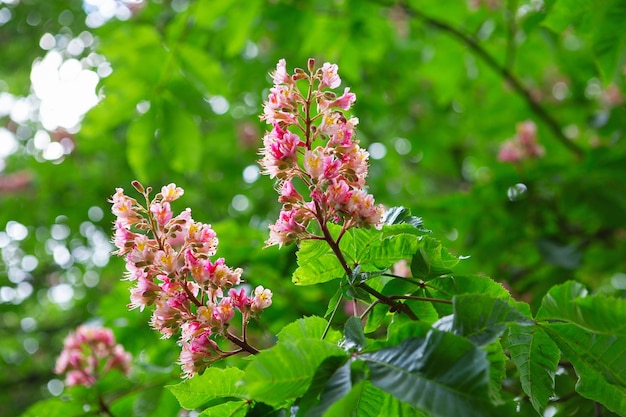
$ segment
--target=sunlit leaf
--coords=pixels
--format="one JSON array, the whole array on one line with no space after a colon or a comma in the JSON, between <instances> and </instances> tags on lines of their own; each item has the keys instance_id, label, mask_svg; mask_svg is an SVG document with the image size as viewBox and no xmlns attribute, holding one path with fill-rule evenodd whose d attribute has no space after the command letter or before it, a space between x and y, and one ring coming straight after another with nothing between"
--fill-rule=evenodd
<instances>
[{"instance_id":1,"label":"sunlit leaf","mask_svg":"<svg viewBox=\"0 0 626 417\"><path fill-rule=\"evenodd\" d=\"M240 400L241 401L231 401L208 408L203 411L198 417L241 417L245 416L249 408L248 402Z\"/></svg>"},{"instance_id":2,"label":"sunlit leaf","mask_svg":"<svg viewBox=\"0 0 626 417\"><path fill-rule=\"evenodd\" d=\"M246 391L239 383L245 373L237 368L228 368L222 369L214 367L210 367L201 375L197 375L190 379L180 382L179 384L166 386L174 395L178 400L181 406L187 409L193 409L202 405L217 397L233 397L242 399L246 398ZM221 381L217 385L215 381Z\"/></svg>"},{"instance_id":3,"label":"sunlit leaf","mask_svg":"<svg viewBox=\"0 0 626 417\"><path fill-rule=\"evenodd\" d=\"M280 342L290 341L294 342L300 339L306 338L321 339L324 332L328 324L326 320L317 316L308 317L302 318L283 327L277 335ZM328 341L337 341L340 337L340 332L336 330L330 329L327 334L325 340Z\"/></svg>"}]
</instances>

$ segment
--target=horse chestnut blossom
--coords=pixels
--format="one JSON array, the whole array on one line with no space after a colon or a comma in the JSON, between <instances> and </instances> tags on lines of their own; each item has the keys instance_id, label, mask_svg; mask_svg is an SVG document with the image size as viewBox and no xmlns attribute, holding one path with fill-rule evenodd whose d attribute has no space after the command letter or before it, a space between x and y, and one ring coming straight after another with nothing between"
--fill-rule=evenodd
<instances>
[{"instance_id":1,"label":"horse chestnut blossom","mask_svg":"<svg viewBox=\"0 0 626 417\"><path fill-rule=\"evenodd\" d=\"M516 134L513 138L509 139L502 143L498 155L498 160L502 162L513 163L518 163L524 160L542 157L545 153L544 148L538 144L537 137L537 129L534 122L527 120L516 125Z\"/></svg>"},{"instance_id":2,"label":"horse chestnut blossom","mask_svg":"<svg viewBox=\"0 0 626 417\"><path fill-rule=\"evenodd\" d=\"M130 371L132 356L125 351L122 345L116 343L113 333L110 329L83 325L78 327L75 332L70 333L64 340L64 347L56 362L55 373L60 374L66 374L65 384L69 387L79 385L89 387L95 384L99 378L108 372L116 369L127 375Z\"/></svg>"},{"instance_id":3,"label":"horse chestnut blossom","mask_svg":"<svg viewBox=\"0 0 626 417\"><path fill-rule=\"evenodd\" d=\"M117 188L111 199L113 212L116 216L113 241L117 249L116 254L126 259L126 278L135 284L130 291L130 308L154 308L149 324L165 338L169 338L180 333L179 343L182 349L179 359L185 378L202 372L215 361L242 352L254 353L259 352L246 341L246 331L249 320L257 317L272 304L272 292L259 285L249 296L243 287L235 288L242 283L242 269L229 267L223 258L214 258L217 252L218 238L211 226L194 220L189 208L175 216L170 205L184 194L184 190L174 184L165 185L154 198L150 199L151 188L146 189L136 180L132 186L145 197L145 205L139 204L135 199L125 195L123 189ZM242 316L242 338L230 333L229 326L237 310ZM221 337L228 340L238 347L234 350L225 352L215 340Z\"/></svg>"},{"instance_id":4,"label":"horse chestnut blossom","mask_svg":"<svg viewBox=\"0 0 626 417\"><path fill-rule=\"evenodd\" d=\"M310 223L315 220L323 231L328 223L334 223L342 226L341 236L350 227L370 227L380 224L383 207L375 204L373 196L366 191L366 178L368 174L368 152L360 147L355 135L358 119L345 115L357 99L347 86L340 96L330 90L340 86L341 81L336 64L324 63L321 68L315 69L315 61L311 58L308 63L308 73L298 67L291 76L287 71L285 60L281 58L272 74L273 85L260 118L273 127L263 138L263 146L260 151L262 172L278 180L279 200L283 205L277 221L270 226L270 237L265 244L282 246L304 239L328 239L311 233Z\"/></svg>"}]
</instances>

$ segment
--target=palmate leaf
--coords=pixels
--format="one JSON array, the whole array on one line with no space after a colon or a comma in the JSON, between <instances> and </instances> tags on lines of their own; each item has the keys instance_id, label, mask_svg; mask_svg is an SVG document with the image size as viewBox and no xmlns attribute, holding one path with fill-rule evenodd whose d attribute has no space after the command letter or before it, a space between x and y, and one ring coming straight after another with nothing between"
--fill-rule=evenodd
<instances>
[{"instance_id":1,"label":"palmate leaf","mask_svg":"<svg viewBox=\"0 0 626 417\"><path fill-rule=\"evenodd\" d=\"M508 335L504 342L504 347L509 350L512 360L519 372L522 388L530 400L532 405L539 414L543 414L550 397L554 396L555 374L560 357L560 352L557 346L540 326L524 326L516 324L510 324Z\"/></svg>"},{"instance_id":2,"label":"palmate leaf","mask_svg":"<svg viewBox=\"0 0 626 417\"><path fill-rule=\"evenodd\" d=\"M567 323L548 323L543 326L547 333L556 343L562 352L563 356L572 363L579 379L576 385L576 391L583 396L594 401L601 403L610 410L622 416L626 416L626 349L626 336L597 334L586 331L576 325Z\"/></svg>"},{"instance_id":3,"label":"palmate leaf","mask_svg":"<svg viewBox=\"0 0 626 417\"><path fill-rule=\"evenodd\" d=\"M463 337L433 329L428 334L425 339L408 339L397 346L361 356L367 363L370 369L370 378L374 385L392 394L399 399L426 411L436 417L461 416L475 417L494 415L494 408L487 400L489 393L489 364L485 352Z\"/></svg>"},{"instance_id":4,"label":"palmate leaf","mask_svg":"<svg viewBox=\"0 0 626 417\"><path fill-rule=\"evenodd\" d=\"M238 368L231 367L223 369L212 367L206 370L202 375L197 375L190 379L180 382L179 384L166 386L177 399L182 407L188 409L193 409L199 407L215 398L230 397L244 399L246 398L246 391L238 382L243 378L244 372ZM219 384L214 382L219 380Z\"/></svg>"},{"instance_id":5,"label":"palmate leaf","mask_svg":"<svg viewBox=\"0 0 626 417\"><path fill-rule=\"evenodd\" d=\"M404 259L410 259L419 247L418 237L410 234L401 234L388 238L384 238L384 232L373 228L369 229L354 228L347 231L340 242L340 248L350 268L360 267L360 272L372 272L386 269L398 261ZM302 242L297 254L298 267L291 278L296 285L311 285L345 277L345 271L328 244L324 241L316 240L307 240ZM341 228L337 226L329 225L332 234L336 236Z\"/></svg>"},{"instance_id":6,"label":"palmate leaf","mask_svg":"<svg viewBox=\"0 0 626 417\"><path fill-rule=\"evenodd\" d=\"M392 416L397 417L430 417L430 415L424 411L420 410L405 402L399 400L389 393L383 392L383 400L380 411L377 417L388 417Z\"/></svg>"},{"instance_id":7,"label":"palmate leaf","mask_svg":"<svg viewBox=\"0 0 626 417\"><path fill-rule=\"evenodd\" d=\"M306 392L320 364L329 357L348 358L347 354L337 345L318 339L305 338L293 341L280 342L275 346L256 355L253 361L247 366L244 377L246 387L251 398L271 405L275 405L287 400L295 399Z\"/></svg>"}]
</instances>

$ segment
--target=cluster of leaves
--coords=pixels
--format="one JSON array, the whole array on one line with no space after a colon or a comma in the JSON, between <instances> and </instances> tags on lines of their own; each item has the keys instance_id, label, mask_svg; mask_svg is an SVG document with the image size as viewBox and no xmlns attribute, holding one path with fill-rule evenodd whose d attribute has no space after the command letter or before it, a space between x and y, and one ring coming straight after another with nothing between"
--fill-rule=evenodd
<instances>
[{"instance_id":1,"label":"cluster of leaves","mask_svg":"<svg viewBox=\"0 0 626 417\"><path fill-rule=\"evenodd\" d=\"M570 281L551 289L542 300L540 309L533 315L528 304L514 300L506 289L488 277L455 274L459 260L424 230L419 219L411 216L405 208L394 208L386 217L388 223L381 229L351 229L342 241L342 252L356 272L347 278L325 241L305 241L298 252L298 267L293 275L295 284L308 285L339 280L338 296L331 300L327 314L331 319L342 298L365 303L369 307L359 316L349 316L341 330L331 330L327 319L317 316L305 317L287 325L278 332L276 344L253 357L242 367L209 368L201 375L167 387L185 409L201 411L200 416L292 415L305 416L451 416L542 415L551 404L563 403L557 415L568 415L568 404L576 396L575 407L606 408L602 415L626 415L626 361L624 324L626 317L626 302L622 299L589 294L581 284ZM54 404L56 415L71 415L73 408L86 397L72 393L73 401L49 400L45 403ZM412 276L407 278L388 273L394 263L404 259L410 261ZM111 408L110 413L127 413L134 404L121 403ZM32 408L25 416L36 416L43 404ZM383 303L392 299L401 301L404 308ZM574 391L567 392L573 378L577 380Z\"/></svg>"}]
</instances>

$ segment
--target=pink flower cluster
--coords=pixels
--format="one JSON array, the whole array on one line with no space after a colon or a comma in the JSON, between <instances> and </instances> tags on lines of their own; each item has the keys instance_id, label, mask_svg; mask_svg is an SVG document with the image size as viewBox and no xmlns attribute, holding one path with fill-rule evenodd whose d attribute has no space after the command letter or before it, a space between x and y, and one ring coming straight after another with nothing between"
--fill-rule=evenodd
<instances>
[{"instance_id":1,"label":"pink flower cluster","mask_svg":"<svg viewBox=\"0 0 626 417\"><path fill-rule=\"evenodd\" d=\"M514 137L505 141L501 146L498 155L498 160L502 162L513 163L518 163L525 160L542 157L545 152L544 148L538 144L537 137L537 130L534 122L529 120L517 124L516 129L517 133Z\"/></svg>"},{"instance_id":2,"label":"pink flower cluster","mask_svg":"<svg viewBox=\"0 0 626 417\"><path fill-rule=\"evenodd\" d=\"M328 89L336 89L341 83L336 64L325 63L316 70L314 59L309 59L308 73L298 67L292 75L287 72L285 60L281 59L272 74L273 82L261 119L272 125L272 130L264 135L260 163L264 174L277 179L280 195L279 202L284 203L277 221L270 226L270 236L266 245L283 245L304 239L317 238L309 232L309 223L315 219L320 225L331 222L342 225L344 231L350 227L368 227L379 224L383 210L381 206L375 205L373 196L365 190L369 156L367 151L359 147L359 142L355 136L355 129L359 119L345 115L355 102L356 96L346 87L340 96Z\"/></svg>"},{"instance_id":3,"label":"pink flower cluster","mask_svg":"<svg viewBox=\"0 0 626 417\"><path fill-rule=\"evenodd\" d=\"M116 369L125 374L129 374L131 363L131 356L121 345L116 343L113 333L110 329L83 325L78 327L75 332L69 334L64 341L64 347L56 363L55 370L57 374L66 373L65 385L70 386L82 385L88 387L94 385L98 379L111 370Z\"/></svg>"},{"instance_id":4,"label":"pink flower cluster","mask_svg":"<svg viewBox=\"0 0 626 417\"><path fill-rule=\"evenodd\" d=\"M151 201L149 195L151 190L134 181L133 185L145 198L145 207L118 188L112 198L112 211L117 217L114 228L114 243L117 248L116 254L126 258L127 278L136 284L131 290L130 307L143 309L147 306L154 306L150 325L166 339L181 331L179 342L182 348L180 363L186 377L203 372L212 362L242 351L257 353L245 340L245 330L249 319L257 316L272 303L272 291L259 286L248 296L244 288L233 288L242 283L242 269L228 267L223 258L211 260L217 252L218 237L210 225L194 221L189 208L174 217L170 203L183 196L184 190L173 183L163 187ZM228 331L229 324L238 309L242 316L243 340ZM215 341L216 336L224 337L239 346L239 350L224 352Z\"/></svg>"}]
</instances>

